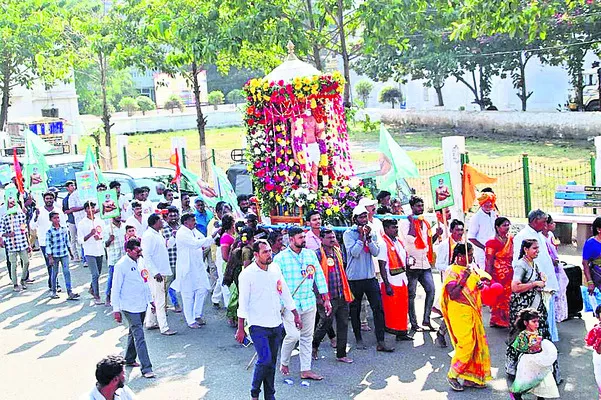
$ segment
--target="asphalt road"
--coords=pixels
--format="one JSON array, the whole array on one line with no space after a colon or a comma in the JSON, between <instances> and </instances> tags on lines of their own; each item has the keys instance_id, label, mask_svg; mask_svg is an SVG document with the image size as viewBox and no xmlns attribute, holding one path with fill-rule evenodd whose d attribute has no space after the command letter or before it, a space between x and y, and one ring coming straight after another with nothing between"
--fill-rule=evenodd
<instances>
[{"instance_id":1,"label":"asphalt road","mask_svg":"<svg viewBox=\"0 0 601 400\"><path fill-rule=\"evenodd\" d=\"M32 276L37 279L26 292L14 294L3 262L0 274L0 376L2 399L76 399L94 386L95 363L107 354L122 353L126 339L126 327L113 321L109 308L92 305L87 289L90 276L88 270L77 266L71 268L75 290L83 295L80 302L67 302L64 292L59 300L50 300L46 286L46 270L42 267L40 254L36 252L32 264ZM414 342L394 343L391 335L386 339L397 347L393 354L380 354L375 351L375 338L373 334L364 335L364 339L369 346L369 350L356 350L351 347L350 355L356 362L348 366L337 363L327 342L322 345L322 358L314 363L314 369L325 376L326 380L302 386L298 374L298 357L293 357L291 368L293 385L286 385L279 374L276 378L277 399L378 399L508 399L508 395L503 371L506 331L488 328L489 345L491 352L494 379L485 390L467 389L462 393L452 393L445 380L450 360L450 349L440 349L433 344L434 334L417 334ZM127 384L143 399L248 399L252 369L244 369L255 351L251 348L244 348L233 341L234 330L227 326L223 310L215 310L208 304L206 313L208 325L198 330L188 330L181 314L168 313L169 325L178 331L177 336L163 337L157 331L145 332L156 377L153 381L142 378L138 369L127 370ZM559 325L561 340L558 344L561 370L566 382L560 387L562 398L588 400L597 398L590 351L582 346L587 327L591 327L594 321L590 313L583 318L567 321ZM102 274L101 288L105 288L106 274ZM417 302L424 303L422 293Z\"/></svg>"}]
</instances>

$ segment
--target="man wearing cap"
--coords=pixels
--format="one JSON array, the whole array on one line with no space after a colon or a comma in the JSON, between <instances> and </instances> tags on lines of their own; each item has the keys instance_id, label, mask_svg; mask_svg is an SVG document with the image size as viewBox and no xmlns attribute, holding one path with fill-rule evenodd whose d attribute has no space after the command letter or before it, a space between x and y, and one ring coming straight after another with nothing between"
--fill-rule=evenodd
<instances>
[{"instance_id":1,"label":"man wearing cap","mask_svg":"<svg viewBox=\"0 0 601 400\"><path fill-rule=\"evenodd\" d=\"M363 207L367 210L368 216L368 225L371 227L372 231L378 235L378 238L381 238L384 233L382 222L378 219L374 217L376 213L376 208L377 204L378 204L376 200L364 197L359 201L358 205Z\"/></svg>"},{"instance_id":2,"label":"man wearing cap","mask_svg":"<svg viewBox=\"0 0 601 400\"><path fill-rule=\"evenodd\" d=\"M407 272L409 299L409 317L411 325L411 333L419 332L425 329L431 331L435 330L430 321L431 310L434 303L435 293L435 287L431 270L434 259L433 254L433 245L442 233L442 228L437 228L433 235L431 226L423 216L424 206L423 199L417 196L412 196L409 201L413 213L405 220L401 220L399 232L408 254ZM422 286L426 294L423 322L423 328L418 325L415 309L415 300L418 281Z\"/></svg>"},{"instance_id":3,"label":"man wearing cap","mask_svg":"<svg viewBox=\"0 0 601 400\"><path fill-rule=\"evenodd\" d=\"M77 228L79 241L83 248L84 256L89 267L92 279L90 292L94 298L94 305L100 305L104 304L100 297L99 284L99 276L102 270L103 258L105 253L103 245L103 221L99 218L94 218L95 207L95 203L88 201L84 203L84 209L86 217L77 224Z\"/></svg>"},{"instance_id":4,"label":"man wearing cap","mask_svg":"<svg viewBox=\"0 0 601 400\"><path fill-rule=\"evenodd\" d=\"M302 322L302 329L297 328L294 315L290 310L286 309L283 315L283 322L286 333L281 350L281 373L289 376L289 365L292 352L299 341L301 379L321 380L324 378L311 370L312 354L312 346L317 308L316 297L313 289L315 285L322 299L327 316L332 312L328 288L322 269L314 251L306 249L306 239L304 229L294 225L288 232L290 240L290 246L279 253L274 257L274 262L280 266L284 279L290 290Z\"/></svg>"},{"instance_id":5,"label":"man wearing cap","mask_svg":"<svg viewBox=\"0 0 601 400\"><path fill-rule=\"evenodd\" d=\"M347 265L346 272L352 294L354 298L350 305L350 312L352 328L357 342L357 348L366 349L362 339L360 319L362 297L366 295L373 313L377 343L377 351L390 352L395 350L386 346L384 337L385 333L384 316L379 285L376 278L373 257L378 257L380 249L377 236L368 225L368 212L364 206L358 205L353 211L353 226L346 230L343 236L343 241L346 249L347 259Z\"/></svg>"},{"instance_id":6,"label":"man wearing cap","mask_svg":"<svg viewBox=\"0 0 601 400\"><path fill-rule=\"evenodd\" d=\"M471 217L468 232L468 239L474 246L474 258L477 264L481 269L485 269L485 245L487 241L495 237L496 233L495 226L495 221L498 216L494 210L496 201L496 194L489 192L483 192L478 199L480 207L478 211Z\"/></svg>"}]
</instances>

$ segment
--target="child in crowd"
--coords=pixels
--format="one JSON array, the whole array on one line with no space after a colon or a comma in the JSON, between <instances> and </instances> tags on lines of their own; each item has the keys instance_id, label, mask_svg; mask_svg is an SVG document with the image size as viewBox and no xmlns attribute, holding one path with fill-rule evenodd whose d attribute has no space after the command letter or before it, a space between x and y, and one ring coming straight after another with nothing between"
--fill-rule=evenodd
<instances>
[{"instance_id":1,"label":"child in crowd","mask_svg":"<svg viewBox=\"0 0 601 400\"><path fill-rule=\"evenodd\" d=\"M585 339L586 345L593 349L593 363L595 379L597 384L598 390L598 398L601 400L601 305L598 305L595 311L595 315L599 321L587 334Z\"/></svg>"},{"instance_id":2,"label":"child in crowd","mask_svg":"<svg viewBox=\"0 0 601 400\"><path fill-rule=\"evenodd\" d=\"M520 400L525 392L536 395L538 399L559 398L558 388L553 376L553 364L557 358L557 350L551 341L542 338L539 332L539 312L531 308L527 308L520 311L510 337L516 337L509 343L513 348L522 354L517 365L516 377L509 389L513 399Z\"/></svg>"},{"instance_id":3,"label":"child in crowd","mask_svg":"<svg viewBox=\"0 0 601 400\"><path fill-rule=\"evenodd\" d=\"M134 226L128 225L125 228L126 233L125 234L125 244L127 244L128 240L134 238L141 240L141 238L137 237L137 234L136 229Z\"/></svg>"}]
</instances>

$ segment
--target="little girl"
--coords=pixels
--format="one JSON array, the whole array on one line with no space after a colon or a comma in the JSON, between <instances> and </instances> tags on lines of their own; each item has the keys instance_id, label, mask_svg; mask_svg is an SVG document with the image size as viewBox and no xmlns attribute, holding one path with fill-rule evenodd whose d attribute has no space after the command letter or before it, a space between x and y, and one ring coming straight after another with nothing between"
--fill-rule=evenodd
<instances>
[{"instance_id":1,"label":"little girl","mask_svg":"<svg viewBox=\"0 0 601 400\"><path fill-rule=\"evenodd\" d=\"M553 398L559 398L559 392L553 376L553 364L557 358L557 349L550 340L543 339L539 332L539 312L531 308L527 308L519 311L512 333L516 339L510 342L510 346L520 353L515 379L510 388L512 398L517 400L522 399L522 394L527 393L536 395L538 399Z\"/></svg>"},{"instance_id":2,"label":"little girl","mask_svg":"<svg viewBox=\"0 0 601 400\"><path fill-rule=\"evenodd\" d=\"M595 315L599 320L600 322L593 327L587 334L585 339L586 345L592 347L594 351L593 354L593 362L595 378L598 387L599 395L599 399L601 400L601 304L595 309Z\"/></svg>"}]
</instances>

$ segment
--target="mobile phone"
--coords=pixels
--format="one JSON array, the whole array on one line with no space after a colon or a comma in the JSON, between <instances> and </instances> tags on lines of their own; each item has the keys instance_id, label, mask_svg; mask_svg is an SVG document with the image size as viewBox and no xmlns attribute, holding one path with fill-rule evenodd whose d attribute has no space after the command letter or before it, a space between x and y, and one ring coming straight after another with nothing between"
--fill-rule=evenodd
<instances>
[{"instance_id":1,"label":"mobile phone","mask_svg":"<svg viewBox=\"0 0 601 400\"><path fill-rule=\"evenodd\" d=\"M246 336L245 336L243 341L242 344L245 347L249 347L252 343L252 341Z\"/></svg>"}]
</instances>

